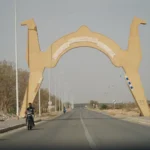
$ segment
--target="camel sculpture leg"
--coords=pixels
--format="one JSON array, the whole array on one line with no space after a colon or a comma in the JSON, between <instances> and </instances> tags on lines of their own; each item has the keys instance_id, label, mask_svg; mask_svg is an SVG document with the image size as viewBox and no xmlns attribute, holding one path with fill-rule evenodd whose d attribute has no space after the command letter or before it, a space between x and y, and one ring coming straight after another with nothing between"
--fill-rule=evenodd
<instances>
[{"instance_id":1,"label":"camel sculpture leg","mask_svg":"<svg viewBox=\"0 0 150 150\"><path fill-rule=\"evenodd\" d=\"M42 75L44 70L44 66L39 60L41 55L39 54L41 53L38 38L37 29L33 19L29 20L28 20L22 23L22 25L27 25L28 27L28 41L27 45L28 45L26 53L26 59L30 70L28 86L25 93L24 98L21 109L20 113L20 117L24 117L24 114L26 109L29 102L33 103L35 97L41 84L43 78Z\"/></svg>"},{"instance_id":2,"label":"camel sculpture leg","mask_svg":"<svg viewBox=\"0 0 150 150\"><path fill-rule=\"evenodd\" d=\"M144 93L144 88L143 90L142 84L139 73L135 71L130 70L126 70L126 78L127 76L132 85L133 89L130 88L131 91L137 104L139 108L141 113L142 113L142 116L150 116L150 110L148 105L147 100Z\"/></svg>"},{"instance_id":3,"label":"camel sculpture leg","mask_svg":"<svg viewBox=\"0 0 150 150\"><path fill-rule=\"evenodd\" d=\"M43 79L42 74L43 74L42 70L41 72L31 72L29 78L28 86L26 90L23 102L20 113L20 117L24 117L25 111L28 105L28 103L33 103L34 100L39 88L40 88L41 83Z\"/></svg>"},{"instance_id":4,"label":"camel sculpture leg","mask_svg":"<svg viewBox=\"0 0 150 150\"><path fill-rule=\"evenodd\" d=\"M150 116L150 111L147 100L144 93L144 88L143 90L142 84L138 70L139 70L139 66L141 61L141 55L140 40L138 30L138 26L141 24L145 24L146 22L140 19L135 17L131 25L129 41L128 45L127 56L125 61L124 62L123 67L126 73L126 79L128 78L129 83L131 87L130 89L140 110L143 116Z\"/></svg>"}]
</instances>

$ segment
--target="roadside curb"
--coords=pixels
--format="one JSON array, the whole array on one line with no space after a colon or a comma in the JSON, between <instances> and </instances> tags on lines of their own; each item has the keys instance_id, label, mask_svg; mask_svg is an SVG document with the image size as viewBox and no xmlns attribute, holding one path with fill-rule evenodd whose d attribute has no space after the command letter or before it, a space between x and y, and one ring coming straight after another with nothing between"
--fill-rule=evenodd
<instances>
[{"instance_id":1,"label":"roadside curb","mask_svg":"<svg viewBox=\"0 0 150 150\"><path fill-rule=\"evenodd\" d=\"M13 126L7 127L9 128L0 129L0 134L13 130L21 128L27 125L25 123L21 123ZM34 121L36 123L44 121L53 120L62 115L63 113L58 114L60 115L55 115L57 116L50 118L48 115L46 118L42 118L41 116L41 118Z\"/></svg>"},{"instance_id":2,"label":"roadside curb","mask_svg":"<svg viewBox=\"0 0 150 150\"><path fill-rule=\"evenodd\" d=\"M9 128L0 129L0 134L3 133L13 130L26 126L26 124L24 123L20 123L20 124L8 127ZM35 123L42 121L41 119L37 119L39 120L35 120Z\"/></svg>"},{"instance_id":3,"label":"roadside curb","mask_svg":"<svg viewBox=\"0 0 150 150\"><path fill-rule=\"evenodd\" d=\"M141 121L137 119L124 118L126 119L122 119L120 120L127 121L133 123L139 124L143 125L150 126L150 122L148 121Z\"/></svg>"}]
</instances>

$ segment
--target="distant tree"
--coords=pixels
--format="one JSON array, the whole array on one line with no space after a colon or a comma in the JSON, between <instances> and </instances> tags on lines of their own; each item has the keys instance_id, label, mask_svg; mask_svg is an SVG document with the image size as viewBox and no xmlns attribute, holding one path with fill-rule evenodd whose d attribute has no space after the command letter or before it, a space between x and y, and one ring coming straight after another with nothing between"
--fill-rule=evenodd
<instances>
[{"instance_id":1,"label":"distant tree","mask_svg":"<svg viewBox=\"0 0 150 150\"><path fill-rule=\"evenodd\" d=\"M0 61L0 112L7 113L15 113L16 111L16 82L15 65L13 62L9 62L5 60L4 61ZM23 100L26 88L27 88L29 76L29 72L25 70L21 69L18 69L18 79L19 97L19 106L21 107ZM41 107L43 112L43 110L45 111L48 107L49 93L48 89L41 88ZM37 94L34 101L34 106L38 113L38 92ZM55 98L56 100L58 105L58 98L54 96L56 95L51 95L52 104L54 105L55 103Z\"/></svg>"},{"instance_id":2,"label":"distant tree","mask_svg":"<svg viewBox=\"0 0 150 150\"><path fill-rule=\"evenodd\" d=\"M9 111L13 111L11 107L15 105L15 75L14 64L12 62L8 62L4 60L0 62L0 111L3 111L5 113Z\"/></svg>"},{"instance_id":3,"label":"distant tree","mask_svg":"<svg viewBox=\"0 0 150 150\"><path fill-rule=\"evenodd\" d=\"M90 105L93 106L94 102L93 100L90 100Z\"/></svg>"},{"instance_id":4,"label":"distant tree","mask_svg":"<svg viewBox=\"0 0 150 150\"><path fill-rule=\"evenodd\" d=\"M109 107L105 104L102 104L100 107L100 109L107 109Z\"/></svg>"},{"instance_id":5,"label":"distant tree","mask_svg":"<svg viewBox=\"0 0 150 150\"><path fill-rule=\"evenodd\" d=\"M90 101L90 106L94 108L96 108L96 105L98 105L98 102L93 100Z\"/></svg>"}]
</instances>

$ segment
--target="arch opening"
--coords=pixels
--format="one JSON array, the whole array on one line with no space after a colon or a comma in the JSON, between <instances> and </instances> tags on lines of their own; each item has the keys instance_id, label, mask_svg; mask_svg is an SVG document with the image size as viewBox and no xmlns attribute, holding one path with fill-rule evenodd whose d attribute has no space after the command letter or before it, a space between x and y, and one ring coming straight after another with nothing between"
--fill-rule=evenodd
<instances>
[{"instance_id":1,"label":"arch opening","mask_svg":"<svg viewBox=\"0 0 150 150\"><path fill-rule=\"evenodd\" d=\"M115 99L119 101L122 100L118 98L122 98L123 101L128 101L127 97L128 97L131 102L133 99L129 92L126 84L125 84L123 75L124 75L122 68L115 67L110 63L110 59L105 55L101 52L96 49L92 48L85 47L81 47L79 48L75 48L62 55L58 62L56 66L59 71L58 72L54 74L58 76L59 76L59 72L64 72L63 80L64 79L69 82L69 87L73 88L77 95L78 95L77 100L75 101L79 102L81 99L88 100L98 100L102 102L106 101L111 103L113 99ZM110 92L110 96L109 93L105 98L105 92ZM121 97L121 93L125 95L126 95L126 97ZM122 76L122 78L120 78L120 73ZM108 89L109 86L113 88ZM79 88L76 88L78 84ZM95 91L91 90L95 89ZM91 94L89 94L90 92L91 91ZM79 96L80 94L82 97ZM67 75L67 77L64 76ZM115 85L114 87L112 86ZM118 93L117 91L118 88ZM83 95L86 94L85 96Z\"/></svg>"}]
</instances>

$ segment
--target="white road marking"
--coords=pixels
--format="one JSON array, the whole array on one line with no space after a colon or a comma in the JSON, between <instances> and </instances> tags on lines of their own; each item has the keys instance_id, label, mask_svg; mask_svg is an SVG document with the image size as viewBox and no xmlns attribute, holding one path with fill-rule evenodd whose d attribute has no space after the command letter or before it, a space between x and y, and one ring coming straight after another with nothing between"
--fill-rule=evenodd
<instances>
[{"instance_id":1,"label":"white road marking","mask_svg":"<svg viewBox=\"0 0 150 150\"><path fill-rule=\"evenodd\" d=\"M91 148L91 149L96 150L97 150L96 144L94 142L88 131L88 129L86 127L81 115L81 111L80 113L80 120L84 129L85 135L88 141Z\"/></svg>"}]
</instances>

